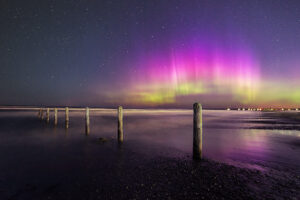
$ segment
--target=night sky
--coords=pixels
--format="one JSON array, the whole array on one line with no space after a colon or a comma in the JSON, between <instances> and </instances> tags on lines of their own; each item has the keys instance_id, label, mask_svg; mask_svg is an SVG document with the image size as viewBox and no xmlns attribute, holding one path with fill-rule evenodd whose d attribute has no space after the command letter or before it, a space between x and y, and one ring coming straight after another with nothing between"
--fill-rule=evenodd
<instances>
[{"instance_id":1,"label":"night sky","mask_svg":"<svg viewBox=\"0 0 300 200\"><path fill-rule=\"evenodd\" d=\"M300 0L294 0L202 0L125 0L107 1L59 0L0 0L0 64L1 90L0 105L55 105L112 107L119 104L129 107L174 107L191 108L193 102L198 101L208 108L252 106L300 107Z\"/></svg>"}]
</instances>

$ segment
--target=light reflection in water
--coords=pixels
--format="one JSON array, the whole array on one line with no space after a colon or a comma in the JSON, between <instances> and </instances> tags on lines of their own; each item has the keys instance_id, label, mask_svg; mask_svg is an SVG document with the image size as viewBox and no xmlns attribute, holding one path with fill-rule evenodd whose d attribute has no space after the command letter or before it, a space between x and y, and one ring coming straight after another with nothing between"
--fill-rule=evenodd
<instances>
[{"instance_id":1,"label":"light reflection in water","mask_svg":"<svg viewBox=\"0 0 300 200\"><path fill-rule=\"evenodd\" d=\"M233 164L258 168L271 167L276 163L289 166L300 167L299 148L299 144L300 132L295 130L279 130L261 129L265 126L273 126L273 124L265 123L260 122L270 122L279 120L278 118L266 117L261 112L215 111L204 111L203 116L203 141L204 157ZM158 112L154 110L125 110L124 117L124 142L131 144L134 151L150 155L159 155L175 157L182 155L191 155L192 151L192 110L161 110ZM37 121L35 112L0 112L1 124L0 132L1 140L0 145L21 145L25 144L36 145L41 145L46 148L57 142L64 142L74 148L73 143L84 139L85 123L84 117L85 113L78 111L70 112L70 126L67 131L64 127L64 112L59 112L57 128L54 128L52 114L50 126ZM117 127L116 111L107 111L103 110L91 112L90 120L90 127L91 131L88 137L96 140L100 137L105 137L113 140L116 139ZM89 152L87 145L85 151Z\"/></svg>"}]
</instances>

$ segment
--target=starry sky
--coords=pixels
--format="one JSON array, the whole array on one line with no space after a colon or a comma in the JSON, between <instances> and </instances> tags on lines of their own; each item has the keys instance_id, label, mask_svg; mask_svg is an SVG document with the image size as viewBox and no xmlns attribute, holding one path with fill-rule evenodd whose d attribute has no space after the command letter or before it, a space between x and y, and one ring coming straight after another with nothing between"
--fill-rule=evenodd
<instances>
[{"instance_id":1,"label":"starry sky","mask_svg":"<svg viewBox=\"0 0 300 200\"><path fill-rule=\"evenodd\" d=\"M45 105L92 106L113 107L120 104L129 107L147 107L190 108L195 101L201 102L204 107L211 108L251 106L300 107L300 1L296 0L167 0L94 0L89 1L79 0L0 0L0 89L1 93L0 105Z\"/></svg>"}]
</instances>

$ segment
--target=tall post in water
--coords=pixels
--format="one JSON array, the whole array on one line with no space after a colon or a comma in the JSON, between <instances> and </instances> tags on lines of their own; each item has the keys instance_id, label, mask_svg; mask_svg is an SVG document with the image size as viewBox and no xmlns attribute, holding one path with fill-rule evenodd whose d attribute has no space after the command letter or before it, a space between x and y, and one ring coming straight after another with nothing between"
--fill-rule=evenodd
<instances>
[{"instance_id":1,"label":"tall post in water","mask_svg":"<svg viewBox=\"0 0 300 200\"><path fill-rule=\"evenodd\" d=\"M123 135L123 110L122 106L119 106L118 109L118 142L122 143L124 138Z\"/></svg>"},{"instance_id":2,"label":"tall post in water","mask_svg":"<svg viewBox=\"0 0 300 200\"><path fill-rule=\"evenodd\" d=\"M86 118L85 116L86 120L86 126L85 127L87 128L85 129L86 131L87 136L90 132L90 130L89 123L90 125L89 114L89 109L90 108L86 107Z\"/></svg>"},{"instance_id":3,"label":"tall post in water","mask_svg":"<svg viewBox=\"0 0 300 200\"><path fill-rule=\"evenodd\" d=\"M38 112L38 118L41 118L41 107Z\"/></svg>"},{"instance_id":4,"label":"tall post in water","mask_svg":"<svg viewBox=\"0 0 300 200\"><path fill-rule=\"evenodd\" d=\"M43 109L41 107L41 117L42 121L44 118L43 113Z\"/></svg>"},{"instance_id":5,"label":"tall post in water","mask_svg":"<svg viewBox=\"0 0 300 200\"><path fill-rule=\"evenodd\" d=\"M194 103L193 108L193 146L193 159L196 160L201 160L202 158L202 107L200 103Z\"/></svg>"},{"instance_id":6,"label":"tall post in water","mask_svg":"<svg viewBox=\"0 0 300 200\"><path fill-rule=\"evenodd\" d=\"M69 128L69 109L67 106L65 109L65 127L68 128Z\"/></svg>"},{"instance_id":7,"label":"tall post in water","mask_svg":"<svg viewBox=\"0 0 300 200\"><path fill-rule=\"evenodd\" d=\"M49 123L50 119L50 108L47 108L46 117L46 122Z\"/></svg>"},{"instance_id":8,"label":"tall post in water","mask_svg":"<svg viewBox=\"0 0 300 200\"><path fill-rule=\"evenodd\" d=\"M57 126L58 122L58 109L56 108L54 108L54 125Z\"/></svg>"}]
</instances>

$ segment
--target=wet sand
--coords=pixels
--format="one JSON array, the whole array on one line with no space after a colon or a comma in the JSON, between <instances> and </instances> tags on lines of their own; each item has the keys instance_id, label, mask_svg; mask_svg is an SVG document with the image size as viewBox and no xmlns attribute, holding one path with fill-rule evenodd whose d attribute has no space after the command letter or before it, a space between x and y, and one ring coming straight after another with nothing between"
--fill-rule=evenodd
<instances>
[{"instance_id":1,"label":"wet sand","mask_svg":"<svg viewBox=\"0 0 300 200\"><path fill-rule=\"evenodd\" d=\"M208 146L209 151L202 162L196 162L192 160L190 152L185 151L185 142L164 145L168 140L161 135L179 129L190 129L183 123L186 118L174 119L174 125L177 120L179 125L170 127L166 130L156 130L152 124L159 126L157 121L148 121L149 130L152 134L147 136L146 126L142 135L135 135L133 129L141 130L139 122L136 118L127 117L127 137L121 147L116 140L116 128L111 128L110 122L115 120L110 116L105 117L97 130L92 128L90 136L86 137L83 133L84 126L78 122L72 124L70 130L65 131L61 122L57 128L40 121L33 114L24 113L13 114L9 113L2 114L0 120L1 126L0 131L1 137L0 154L1 158L0 167L0 199L160 199L300 199L300 176L298 162L294 160L299 152L299 139L297 131L286 135L269 132L264 138L270 134L272 139L264 144L280 140L283 148L272 149L272 154L265 152L268 148L257 151L258 144L246 151L231 153L226 156L231 158L231 162L208 155L213 155L218 151ZM221 123L215 118L203 128L209 133L209 127L215 124L219 129L214 128L210 131L222 130L230 132L235 129L244 130L243 135L247 134L248 129L261 131L259 129L269 130L271 120L283 126L290 125L297 126L297 121L284 117L277 118L264 113L263 115L248 117L241 122L227 126L227 122ZM278 151L284 151L289 160L284 160ZM185 140L182 136L178 133L176 142ZM145 117L137 117L142 120L153 118L153 116ZM217 143L216 138L206 139ZM273 154L279 158L268 158ZM255 132L256 136L265 132ZM157 142L152 138L158 137ZM281 124L282 120L288 124ZM250 137L246 141L253 141ZM211 114L207 113L208 120ZM110 125L105 127L105 122ZM233 156L240 153L236 158ZM129 126L133 126L131 131ZM189 140L191 136L186 136Z\"/></svg>"},{"instance_id":2,"label":"wet sand","mask_svg":"<svg viewBox=\"0 0 300 200\"><path fill-rule=\"evenodd\" d=\"M102 155L98 156L93 154L90 159L78 160L75 163L76 158L66 158L66 163L56 163L56 156L58 160L63 159L58 155L47 155L48 157L40 160L49 159L48 164L42 163L38 164L36 163L14 172L14 176L21 171L27 174L20 174L14 179L6 179L7 175L2 176L1 185L1 199L298 199L300 196L300 176L292 172L274 170L267 172L263 172L253 169L241 168L208 160L204 160L200 162L193 162L190 157L175 159L177 158L157 157L148 159L141 155L128 149L122 147L118 147L117 144L100 144L102 149L106 149L108 158ZM112 156L111 146L117 147ZM50 160L53 164L49 164ZM20 168L25 167L21 165Z\"/></svg>"}]
</instances>

